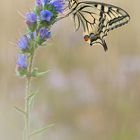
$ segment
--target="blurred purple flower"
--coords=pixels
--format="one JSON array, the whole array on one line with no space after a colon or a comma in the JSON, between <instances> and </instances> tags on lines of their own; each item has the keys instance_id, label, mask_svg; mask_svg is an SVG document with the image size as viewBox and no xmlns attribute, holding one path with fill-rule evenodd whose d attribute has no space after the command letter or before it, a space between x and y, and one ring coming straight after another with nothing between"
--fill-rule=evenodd
<instances>
[{"instance_id":1,"label":"blurred purple flower","mask_svg":"<svg viewBox=\"0 0 140 140\"><path fill-rule=\"evenodd\" d=\"M36 0L36 6L38 6L38 7L47 5L49 2L49 0Z\"/></svg>"},{"instance_id":2,"label":"blurred purple flower","mask_svg":"<svg viewBox=\"0 0 140 140\"><path fill-rule=\"evenodd\" d=\"M17 64L18 68L22 69L26 69L28 67L27 60L27 56L24 54L19 54L17 60Z\"/></svg>"},{"instance_id":3,"label":"blurred purple flower","mask_svg":"<svg viewBox=\"0 0 140 140\"><path fill-rule=\"evenodd\" d=\"M37 17L35 13L31 12L30 12L26 14L26 21L27 25L31 26L33 24L37 22Z\"/></svg>"},{"instance_id":4,"label":"blurred purple flower","mask_svg":"<svg viewBox=\"0 0 140 140\"><path fill-rule=\"evenodd\" d=\"M48 29L44 28L41 28L39 32L39 35L42 40L46 40L50 38L51 37L51 33Z\"/></svg>"},{"instance_id":5,"label":"blurred purple flower","mask_svg":"<svg viewBox=\"0 0 140 140\"><path fill-rule=\"evenodd\" d=\"M42 4L41 0L36 0L35 5L40 7L41 5L42 7Z\"/></svg>"},{"instance_id":6,"label":"blurred purple flower","mask_svg":"<svg viewBox=\"0 0 140 140\"><path fill-rule=\"evenodd\" d=\"M21 37L18 42L18 47L22 50L27 50L29 47L29 41L27 36L25 35Z\"/></svg>"},{"instance_id":7,"label":"blurred purple flower","mask_svg":"<svg viewBox=\"0 0 140 140\"><path fill-rule=\"evenodd\" d=\"M48 21L48 23L51 19L53 15L52 12L51 12L47 10L43 10L40 12L41 18L41 20L46 21Z\"/></svg>"},{"instance_id":8,"label":"blurred purple flower","mask_svg":"<svg viewBox=\"0 0 140 140\"><path fill-rule=\"evenodd\" d=\"M64 1L62 0L54 0L50 1L50 3L54 8L56 11L56 12L61 13L64 11Z\"/></svg>"}]
</instances>

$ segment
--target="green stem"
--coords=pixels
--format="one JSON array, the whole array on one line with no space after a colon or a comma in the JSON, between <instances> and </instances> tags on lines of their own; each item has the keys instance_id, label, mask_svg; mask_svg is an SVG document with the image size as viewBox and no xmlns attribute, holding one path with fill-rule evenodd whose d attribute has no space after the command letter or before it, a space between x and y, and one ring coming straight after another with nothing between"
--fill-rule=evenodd
<instances>
[{"instance_id":1,"label":"green stem","mask_svg":"<svg viewBox=\"0 0 140 140\"><path fill-rule=\"evenodd\" d=\"M30 140L30 111L29 100L29 96L31 92L30 90L31 86L31 79L32 81L31 75L33 63L34 53L34 51L30 57L28 69L28 75L26 79L26 86L25 101L25 128L24 132L25 130L24 135L24 140Z\"/></svg>"}]
</instances>

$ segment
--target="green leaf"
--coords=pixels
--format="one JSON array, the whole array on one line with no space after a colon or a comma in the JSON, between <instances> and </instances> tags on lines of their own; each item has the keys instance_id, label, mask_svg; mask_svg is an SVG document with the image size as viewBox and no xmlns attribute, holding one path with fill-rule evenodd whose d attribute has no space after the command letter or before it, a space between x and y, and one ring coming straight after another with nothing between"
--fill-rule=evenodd
<instances>
[{"instance_id":1,"label":"green leaf","mask_svg":"<svg viewBox=\"0 0 140 140\"><path fill-rule=\"evenodd\" d=\"M32 136L40 134L47 130L49 130L47 129L54 126L54 124L51 124L47 125L47 126L35 131L30 134L30 136Z\"/></svg>"},{"instance_id":2,"label":"green leaf","mask_svg":"<svg viewBox=\"0 0 140 140\"><path fill-rule=\"evenodd\" d=\"M43 72L39 72L35 75L38 77L44 76L45 75L49 72L51 71L49 70Z\"/></svg>"},{"instance_id":3,"label":"green leaf","mask_svg":"<svg viewBox=\"0 0 140 140\"><path fill-rule=\"evenodd\" d=\"M21 109L15 106L15 108L14 106L15 110L19 112L23 115L27 114Z\"/></svg>"},{"instance_id":4,"label":"green leaf","mask_svg":"<svg viewBox=\"0 0 140 140\"><path fill-rule=\"evenodd\" d=\"M32 71L32 75L31 73L32 77L41 77L45 75L49 72L51 71L49 70L43 72L39 72L37 68L36 68Z\"/></svg>"}]
</instances>

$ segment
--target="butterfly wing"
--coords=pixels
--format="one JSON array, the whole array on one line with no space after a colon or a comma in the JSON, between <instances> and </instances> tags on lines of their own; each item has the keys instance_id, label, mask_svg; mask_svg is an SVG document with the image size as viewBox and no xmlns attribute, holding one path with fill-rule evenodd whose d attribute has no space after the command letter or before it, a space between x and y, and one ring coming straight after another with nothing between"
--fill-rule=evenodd
<instances>
[{"instance_id":1,"label":"butterfly wing","mask_svg":"<svg viewBox=\"0 0 140 140\"><path fill-rule=\"evenodd\" d=\"M89 44L92 45L95 43L99 43L103 45L104 49L107 50L107 46L104 40L104 37L108 35L107 34L109 31L119 27L127 23L130 19L130 17L127 12L120 8L109 4L102 3L89 1L84 1L86 2L78 2L74 8L72 10L76 30L78 30L80 28L81 24L84 30L84 35L89 37L89 39L86 38L86 42L87 40ZM100 40L99 42L96 40ZM94 33L94 37L93 35Z\"/></svg>"}]
</instances>

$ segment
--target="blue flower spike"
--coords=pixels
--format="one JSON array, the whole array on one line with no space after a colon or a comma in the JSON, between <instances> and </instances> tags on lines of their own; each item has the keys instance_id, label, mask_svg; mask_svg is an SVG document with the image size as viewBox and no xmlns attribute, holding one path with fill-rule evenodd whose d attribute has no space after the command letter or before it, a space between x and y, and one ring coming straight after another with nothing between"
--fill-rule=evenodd
<instances>
[{"instance_id":1,"label":"blue flower spike","mask_svg":"<svg viewBox=\"0 0 140 140\"><path fill-rule=\"evenodd\" d=\"M25 20L28 27L27 29L27 33L20 38L17 43L20 53L18 56L17 63L17 70L20 75L19 76L27 75L26 76L30 75L30 72L28 72L28 62L36 50L39 46L43 46L43 42L44 44L50 37L51 39L51 34L50 30L52 25L56 22L56 19L59 13L62 13L64 10L64 0L35 0L35 5L34 10L33 10L25 15Z\"/></svg>"}]
</instances>

